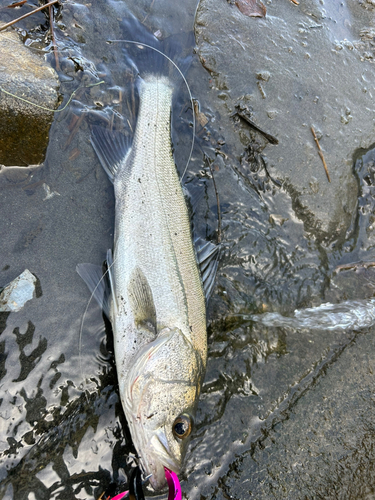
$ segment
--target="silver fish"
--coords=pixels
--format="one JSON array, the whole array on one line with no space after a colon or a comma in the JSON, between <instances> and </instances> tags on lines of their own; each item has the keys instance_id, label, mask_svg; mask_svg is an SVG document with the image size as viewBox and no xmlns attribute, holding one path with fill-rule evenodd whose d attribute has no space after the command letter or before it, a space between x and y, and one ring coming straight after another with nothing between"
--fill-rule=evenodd
<instances>
[{"instance_id":1,"label":"silver fish","mask_svg":"<svg viewBox=\"0 0 375 500\"><path fill-rule=\"evenodd\" d=\"M112 323L115 345L115 355L121 400L134 443L145 474L151 474L150 483L156 491L165 485L164 467L180 472L191 432L206 365L207 353L206 326L206 297L212 288L217 266L218 247L199 239L195 249L192 239L189 215L172 154L170 117L174 84L172 80L162 75L146 74L138 82L139 106L136 128L131 148L122 136L100 129L93 129L92 144L103 166L114 185L116 203L114 253L108 252L107 259L111 298L107 298L100 270L89 264L78 264L77 270L102 306Z\"/></svg>"}]
</instances>

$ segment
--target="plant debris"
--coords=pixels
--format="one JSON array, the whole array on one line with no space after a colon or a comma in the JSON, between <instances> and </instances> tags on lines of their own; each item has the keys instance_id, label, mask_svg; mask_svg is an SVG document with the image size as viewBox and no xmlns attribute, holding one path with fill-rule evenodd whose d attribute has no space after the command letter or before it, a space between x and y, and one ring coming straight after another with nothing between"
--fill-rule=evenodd
<instances>
[{"instance_id":1,"label":"plant debris","mask_svg":"<svg viewBox=\"0 0 375 500\"><path fill-rule=\"evenodd\" d=\"M235 106L236 110L231 116L237 115L241 118L249 125L255 130L265 137L271 144L277 145L279 141L278 140L277 138L268 133L264 131L253 122L250 117L250 113L249 109L245 106L240 104L236 104Z\"/></svg>"},{"instance_id":2,"label":"plant debris","mask_svg":"<svg viewBox=\"0 0 375 500\"><path fill-rule=\"evenodd\" d=\"M15 8L23 5L28 1L26 0L22 0L11 4L6 7L8 8Z\"/></svg>"},{"instance_id":3,"label":"plant debris","mask_svg":"<svg viewBox=\"0 0 375 500\"><path fill-rule=\"evenodd\" d=\"M0 27L0 31L1 31L24 19L29 16L54 4L58 2L60 0L52 0L52 1L42 6L37 8L30 12L10 22L1 26Z\"/></svg>"},{"instance_id":4,"label":"plant debris","mask_svg":"<svg viewBox=\"0 0 375 500\"><path fill-rule=\"evenodd\" d=\"M319 142L314 129L315 128L311 127L311 130L318 148L318 152L323 164L326 174L328 181L331 182L330 176L328 170L328 168L325 161L322 150L320 146Z\"/></svg>"},{"instance_id":5,"label":"plant debris","mask_svg":"<svg viewBox=\"0 0 375 500\"><path fill-rule=\"evenodd\" d=\"M266 16L266 8L264 4L259 0L236 0L235 3L238 8L243 15L250 17L261 17L261 18Z\"/></svg>"}]
</instances>

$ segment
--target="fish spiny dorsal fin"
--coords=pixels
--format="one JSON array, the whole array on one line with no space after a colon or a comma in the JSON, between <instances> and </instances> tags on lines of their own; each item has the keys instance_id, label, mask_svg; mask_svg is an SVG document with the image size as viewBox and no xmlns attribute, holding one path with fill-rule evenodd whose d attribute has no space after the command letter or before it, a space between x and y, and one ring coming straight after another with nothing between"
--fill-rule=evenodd
<instances>
[{"instance_id":1,"label":"fish spiny dorsal fin","mask_svg":"<svg viewBox=\"0 0 375 500\"><path fill-rule=\"evenodd\" d=\"M156 311L152 293L152 291L146 277L141 269L137 266L132 272L128 286L128 292L129 300L132 312L137 326L142 326L156 334Z\"/></svg>"},{"instance_id":2,"label":"fish spiny dorsal fin","mask_svg":"<svg viewBox=\"0 0 375 500\"><path fill-rule=\"evenodd\" d=\"M198 264L200 269L206 301L208 302L212 292L218 266L220 250L220 246L208 241L206 241L199 237L196 237L194 241L197 257Z\"/></svg>"}]
</instances>

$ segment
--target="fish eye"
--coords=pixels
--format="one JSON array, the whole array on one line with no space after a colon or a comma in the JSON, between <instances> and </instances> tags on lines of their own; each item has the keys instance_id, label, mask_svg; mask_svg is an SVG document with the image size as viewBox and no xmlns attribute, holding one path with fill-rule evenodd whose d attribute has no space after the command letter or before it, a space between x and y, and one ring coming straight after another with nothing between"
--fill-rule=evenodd
<instances>
[{"instance_id":1,"label":"fish eye","mask_svg":"<svg viewBox=\"0 0 375 500\"><path fill-rule=\"evenodd\" d=\"M179 439L183 439L187 438L190 434L192 429L192 420L190 416L186 414L183 414L178 417L175 420L173 424L172 430L175 437Z\"/></svg>"}]
</instances>

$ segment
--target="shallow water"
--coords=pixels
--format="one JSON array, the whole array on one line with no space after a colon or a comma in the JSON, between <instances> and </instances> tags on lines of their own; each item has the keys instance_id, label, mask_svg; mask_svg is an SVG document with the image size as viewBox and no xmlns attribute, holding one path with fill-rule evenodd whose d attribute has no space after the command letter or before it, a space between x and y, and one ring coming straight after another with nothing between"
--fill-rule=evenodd
<instances>
[{"instance_id":1,"label":"shallow water","mask_svg":"<svg viewBox=\"0 0 375 500\"><path fill-rule=\"evenodd\" d=\"M208 308L209 360L196 422L196 428L181 481L185 498L227 498L232 492L242 499L246 492L239 486L253 480L254 467L240 465L260 451L255 447L272 431L271 439L282 444L285 413L294 409L305 393L311 394L317 379L324 385L323 376L358 339L352 329L299 328L296 324L269 326L251 320L253 314L273 312L289 317L297 309L373 297L374 149L360 149L359 132L353 135L350 164L333 189L335 201L349 191L346 216L339 220L339 231L330 223L318 226L322 210L315 210L313 201L305 210L300 193L303 176L293 177L272 165L276 149L232 116L234 102L258 88L252 63L244 73L243 60L230 50L252 42L247 33L239 31L224 57L231 59L230 74L219 64L210 75L195 55L187 74L193 96L200 102L196 146L184 182L205 192L192 218L196 234L216 240L217 224L216 196L203 154L212 159L222 212L223 251L215 289ZM18 313L0 315L0 498L34 499L61 498L98 498L103 491L110 496L123 489L136 459L119 401L110 334L95 303L89 304L83 325L81 354L79 350L80 325L90 296L74 269L78 262L101 263L113 240L114 199L112 189L89 144L90 126L133 110L126 83L131 78L122 43L106 43L125 37L122 21L127 11L124 2L66 3L56 29L61 67L60 75L65 103L73 91L82 85L65 112L55 115L45 164L29 173L15 168L0 174L2 239L0 285L10 282L26 268L38 276L40 293ZM297 14L323 26L329 40L341 40L364 25L358 11L370 22L370 12L350 0L343 7L324 14L320 3L303 2ZM133 12L153 33L178 34L192 29L196 4L190 1L183 18L172 3L138 3ZM173 117L173 140L179 172L183 172L190 147L192 114L183 88ZM310 159L317 151L297 146L285 162L300 161L306 151L306 189L310 198L316 189L312 176L323 192L326 188L323 170L313 170ZM274 15L269 1L268 20L258 20L257 29L277 30L283 17ZM278 136L284 157L289 149L283 140L284 123L295 121L289 116L266 130ZM255 109L255 118L261 120L263 99L241 99ZM339 380L321 390L342 398ZM311 83L317 67L310 63L305 68L304 82ZM222 36L215 24L208 35L219 44ZM226 22L238 14L234 6L226 5ZM293 11L289 1L282 2L287 21ZM353 377L353 391L365 390L360 379ZM374 75L372 63L365 62L364 76ZM208 50L201 40L197 49L202 59ZM287 479L278 487L294 495ZM199 8L200 21L209 4L201 1ZM306 472L310 479L320 471L311 468ZM281 94L279 113L286 114ZM365 122L364 135L374 134ZM265 64L260 53L257 71ZM39 41L28 43L39 51ZM184 51L191 54L191 46L185 45ZM367 339L366 330L361 330L362 339ZM324 459L325 450L316 446ZM283 21L283 35L289 33ZM338 137L343 133L336 123ZM347 412L354 411L349 401ZM105 83L89 88L103 79ZM275 461L283 459L275 452ZM335 415L326 417L333 423ZM356 64L349 58L345 64Z\"/></svg>"}]
</instances>

